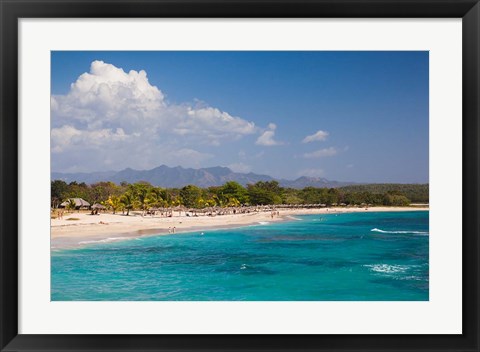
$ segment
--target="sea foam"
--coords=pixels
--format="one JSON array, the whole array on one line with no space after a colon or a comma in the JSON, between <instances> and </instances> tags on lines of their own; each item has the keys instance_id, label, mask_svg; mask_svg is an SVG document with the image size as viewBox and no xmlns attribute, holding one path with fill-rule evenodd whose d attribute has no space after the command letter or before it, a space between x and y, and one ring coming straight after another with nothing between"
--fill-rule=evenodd
<instances>
[{"instance_id":1,"label":"sea foam","mask_svg":"<svg viewBox=\"0 0 480 352\"><path fill-rule=\"evenodd\" d=\"M298 221L303 221L303 219L292 216L287 216L287 218Z\"/></svg>"},{"instance_id":2,"label":"sea foam","mask_svg":"<svg viewBox=\"0 0 480 352\"><path fill-rule=\"evenodd\" d=\"M365 267L367 267L371 270L375 272L384 273L399 273L407 271L410 267L406 265L399 265L379 264L374 264L372 265L365 265Z\"/></svg>"},{"instance_id":3,"label":"sea foam","mask_svg":"<svg viewBox=\"0 0 480 352\"><path fill-rule=\"evenodd\" d=\"M130 238L120 237L110 237L112 238L101 239L103 240L98 240L82 241L78 243L81 244L85 244L102 243L106 243L111 242L124 240L128 240Z\"/></svg>"},{"instance_id":4,"label":"sea foam","mask_svg":"<svg viewBox=\"0 0 480 352\"><path fill-rule=\"evenodd\" d=\"M418 231L405 231L407 230L399 231L391 231L383 230L376 228L372 229L371 228L371 232L375 232L393 234L411 234L428 235L429 233L430 232Z\"/></svg>"}]
</instances>

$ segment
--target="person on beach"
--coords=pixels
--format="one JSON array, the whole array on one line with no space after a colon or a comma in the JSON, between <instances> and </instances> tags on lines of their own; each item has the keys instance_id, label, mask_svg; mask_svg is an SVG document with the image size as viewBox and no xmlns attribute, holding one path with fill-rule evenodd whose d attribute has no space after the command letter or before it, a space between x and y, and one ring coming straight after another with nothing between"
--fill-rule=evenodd
<instances>
[{"instance_id":1,"label":"person on beach","mask_svg":"<svg viewBox=\"0 0 480 352\"><path fill-rule=\"evenodd\" d=\"M172 231L171 227L169 227L168 230L169 233L173 232Z\"/></svg>"},{"instance_id":2,"label":"person on beach","mask_svg":"<svg viewBox=\"0 0 480 352\"><path fill-rule=\"evenodd\" d=\"M173 227L173 233L175 233L176 229L176 227Z\"/></svg>"}]
</instances>

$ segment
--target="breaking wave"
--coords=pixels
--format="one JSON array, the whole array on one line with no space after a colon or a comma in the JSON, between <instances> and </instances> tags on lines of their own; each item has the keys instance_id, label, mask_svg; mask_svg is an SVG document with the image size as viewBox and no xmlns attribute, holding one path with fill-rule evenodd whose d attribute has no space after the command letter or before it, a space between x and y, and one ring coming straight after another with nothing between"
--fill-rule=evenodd
<instances>
[{"instance_id":1,"label":"breaking wave","mask_svg":"<svg viewBox=\"0 0 480 352\"><path fill-rule=\"evenodd\" d=\"M401 273L406 271L411 267L407 265L398 265L378 264L374 264L372 265L366 265L364 266L375 272L382 273Z\"/></svg>"},{"instance_id":2,"label":"breaking wave","mask_svg":"<svg viewBox=\"0 0 480 352\"><path fill-rule=\"evenodd\" d=\"M375 232L391 234L413 234L424 235L428 235L429 233L430 232L420 231L389 231L383 230L376 228L372 229L371 228L371 232Z\"/></svg>"}]
</instances>

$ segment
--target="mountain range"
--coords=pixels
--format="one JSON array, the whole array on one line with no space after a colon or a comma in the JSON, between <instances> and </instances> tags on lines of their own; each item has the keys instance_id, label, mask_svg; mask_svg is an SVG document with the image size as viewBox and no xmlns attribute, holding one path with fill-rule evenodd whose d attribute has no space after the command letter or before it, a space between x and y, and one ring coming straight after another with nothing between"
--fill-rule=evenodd
<instances>
[{"instance_id":1,"label":"mountain range","mask_svg":"<svg viewBox=\"0 0 480 352\"><path fill-rule=\"evenodd\" d=\"M300 189L309 186L321 188L333 188L356 184L352 182L341 182L328 180L324 178L303 176L294 180L276 179L270 176L266 175L251 173L237 173L226 167L221 166L197 169L189 168L184 168L180 166L174 167L169 167L165 165L160 166L149 170L136 170L129 168L119 171L94 172L90 173L67 173L51 172L52 180L62 180L68 183L75 181L80 183L83 182L90 184L102 181L110 181L119 184L123 182L133 183L141 181L145 181L151 183L152 185L167 188L180 188L190 184L204 188L206 187L223 185L226 181L236 181L244 186L261 181L268 181L277 180L282 187L287 187Z\"/></svg>"}]
</instances>

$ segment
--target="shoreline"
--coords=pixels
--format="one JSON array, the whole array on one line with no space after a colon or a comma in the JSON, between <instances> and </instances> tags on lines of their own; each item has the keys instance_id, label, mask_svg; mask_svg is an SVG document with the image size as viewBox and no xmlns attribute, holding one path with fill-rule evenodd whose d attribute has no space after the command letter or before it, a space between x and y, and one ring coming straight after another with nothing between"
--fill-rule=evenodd
<instances>
[{"instance_id":1,"label":"shoreline","mask_svg":"<svg viewBox=\"0 0 480 352\"><path fill-rule=\"evenodd\" d=\"M211 216L186 216L183 211L181 217L176 211L173 217L152 216L148 215L144 216L134 213L128 216L120 214L102 213L98 215L91 215L87 213L80 213L76 212L64 215L64 219L51 219L51 249L70 249L82 247L94 243L111 242L138 238L148 236L155 236L188 233L192 232L244 227L265 223L293 221L295 216L305 215L351 213L356 212L387 212L410 211L428 211L430 207L385 207L353 208L338 207L334 208L304 209L278 209L279 215L272 216L270 211L249 213ZM168 231L175 226L175 233ZM73 217L79 220L66 220Z\"/></svg>"}]
</instances>

